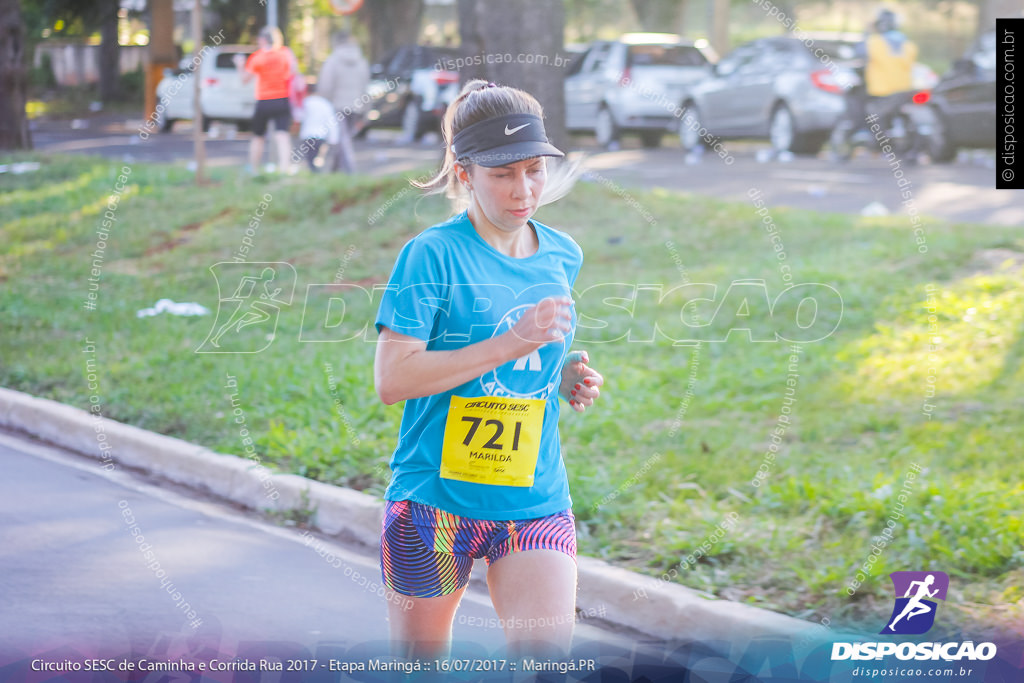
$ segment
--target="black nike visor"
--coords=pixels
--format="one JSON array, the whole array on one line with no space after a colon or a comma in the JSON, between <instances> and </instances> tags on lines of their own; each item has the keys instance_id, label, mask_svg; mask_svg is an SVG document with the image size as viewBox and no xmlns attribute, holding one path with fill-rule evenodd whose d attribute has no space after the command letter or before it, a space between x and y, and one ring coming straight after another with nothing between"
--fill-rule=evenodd
<instances>
[{"instance_id":1,"label":"black nike visor","mask_svg":"<svg viewBox=\"0 0 1024 683\"><path fill-rule=\"evenodd\" d=\"M550 143L546 135L542 117L530 114L513 114L487 119L468 126L455 136L451 146L455 157L459 161L466 160L484 167L493 168L540 156L563 157L564 153Z\"/></svg>"}]
</instances>

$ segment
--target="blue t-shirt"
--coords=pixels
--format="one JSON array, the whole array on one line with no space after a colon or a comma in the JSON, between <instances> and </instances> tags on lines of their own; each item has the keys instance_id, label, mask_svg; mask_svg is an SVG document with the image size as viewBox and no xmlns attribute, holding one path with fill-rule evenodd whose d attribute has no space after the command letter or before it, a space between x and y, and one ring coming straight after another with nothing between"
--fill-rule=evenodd
<instances>
[{"instance_id":1,"label":"blue t-shirt","mask_svg":"<svg viewBox=\"0 0 1024 683\"><path fill-rule=\"evenodd\" d=\"M557 429L561 369L571 344L577 320L573 313L572 330L561 342L549 343L528 356L509 363L442 394L406 400L398 443L391 461L392 479L384 497L388 500L409 500L430 505L460 516L492 520L508 520L541 517L572 507ZM376 325L428 342L427 350L453 350L508 332L526 310L548 296L569 296L582 264L582 250L568 235L531 220L540 245L536 253L526 258L512 258L495 249L480 237L464 212L421 233L405 245L396 262L377 314ZM440 477L441 453L451 396L467 398L493 396L545 400L538 459L532 486L506 486L449 479Z\"/></svg>"}]
</instances>

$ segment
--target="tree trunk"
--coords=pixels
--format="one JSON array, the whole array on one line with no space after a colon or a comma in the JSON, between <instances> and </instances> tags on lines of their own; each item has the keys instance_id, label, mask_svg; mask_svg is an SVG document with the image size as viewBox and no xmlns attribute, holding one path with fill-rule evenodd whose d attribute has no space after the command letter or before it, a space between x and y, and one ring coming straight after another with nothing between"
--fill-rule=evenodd
<instances>
[{"instance_id":1,"label":"tree trunk","mask_svg":"<svg viewBox=\"0 0 1024 683\"><path fill-rule=\"evenodd\" d=\"M99 81L100 99L104 102L110 102L120 98L120 76L118 22L119 0L104 0L99 7L101 41L99 57Z\"/></svg>"},{"instance_id":2,"label":"tree trunk","mask_svg":"<svg viewBox=\"0 0 1024 683\"><path fill-rule=\"evenodd\" d=\"M680 19L685 3L674 0L630 0L643 31L656 32L673 32L680 24Z\"/></svg>"},{"instance_id":3,"label":"tree trunk","mask_svg":"<svg viewBox=\"0 0 1024 683\"><path fill-rule=\"evenodd\" d=\"M730 48L729 35L729 25L730 5L729 0L711 0L712 15L709 30L711 37L711 43L712 47L719 56L723 56L727 54Z\"/></svg>"},{"instance_id":4,"label":"tree trunk","mask_svg":"<svg viewBox=\"0 0 1024 683\"><path fill-rule=\"evenodd\" d=\"M290 4L288 0L278 0L278 26L282 32L285 46L289 44Z\"/></svg>"},{"instance_id":5,"label":"tree trunk","mask_svg":"<svg viewBox=\"0 0 1024 683\"><path fill-rule=\"evenodd\" d=\"M25 109L27 92L27 78L24 60L25 56L24 28L18 0L0 0L0 149L32 149L31 139L28 129Z\"/></svg>"},{"instance_id":6,"label":"tree trunk","mask_svg":"<svg viewBox=\"0 0 1024 683\"><path fill-rule=\"evenodd\" d=\"M981 0L979 11L979 15L978 34L994 30L996 18L1021 17L1024 10L1024 0Z\"/></svg>"},{"instance_id":7,"label":"tree trunk","mask_svg":"<svg viewBox=\"0 0 1024 683\"><path fill-rule=\"evenodd\" d=\"M423 11L423 0L367 0L362 10L368 13L370 37L370 62L379 62L398 46L417 43Z\"/></svg>"},{"instance_id":8,"label":"tree trunk","mask_svg":"<svg viewBox=\"0 0 1024 683\"><path fill-rule=\"evenodd\" d=\"M679 0L678 4L679 7L676 26L677 27L675 32L681 35L684 35L689 27L687 26L689 19L689 0Z\"/></svg>"},{"instance_id":9,"label":"tree trunk","mask_svg":"<svg viewBox=\"0 0 1024 683\"><path fill-rule=\"evenodd\" d=\"M484 51L478 24L477 0L457 0L457 9L458 27L460 39L460 51L465 56L481 55ZM460 79L463 84L476 78L487 79L484 65L472 62L460 71Z\"/></svg>"},{"instance_id":10,"label":"tree trunk","mask_svg":"<svg viewBox=\"0 0 1024 683\"><path fill-rule=\"evenodd\" d=\"M192 79L194 111L193 118L193 145L196 168L196 185L205 185L206 152L205 147L205 134L202 123L203 117L200 102L200 79L196 73ZM194 0L194 5L191 12L191 25L193 34L196 38L193 59L199 61L203 46L203 9L201 0ZM281 162L282 168L285 162Z\"/></svg>"},{"instance_id":11,"label":"tree trunk","mask_svg":"<svg viewBox=\"0 0 1024 683\"><path fill-rule=\"evenodd\" d=\"M538 99L545 111L545 129L554 145L565 148L569 141L565 126L564 75L566 66L560 62L568 57L563 44L565 18L563 0L522 0L512 3L505 0L459 0L458 8L463 52L468 56L480 56L482 64L471 74L467 69L460 74L464 82L470 77L481 77L499 84L523 89Z\"/></svg>"}]
</instances>

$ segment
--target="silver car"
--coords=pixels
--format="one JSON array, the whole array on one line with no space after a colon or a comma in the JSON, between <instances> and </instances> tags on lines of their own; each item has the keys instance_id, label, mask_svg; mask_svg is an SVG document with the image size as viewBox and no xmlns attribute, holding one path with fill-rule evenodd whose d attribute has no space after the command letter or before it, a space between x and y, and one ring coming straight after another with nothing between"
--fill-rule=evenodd
<instances>
[{"instance_id":1,"label":"silver car","mask_svg":"<svg viewBox=\"0 0 1024 683\"><path fill-rule=\"evenodd\" d=\"M675 133L678 126L677 112L685 87L706 77L713 55L705 41L694 43L683 42L674 34L639 33L623 35L618 41L597 41L574 63L565 79L566 125L569 130L592 132L601 146L614 145L623 133L639 133L645 146L657 147L665 133Z\"/></svg>"},{"instance_id":2,"label":"silver car","mask_svg":"<svg viewBox=\"0 0 1024 683\"><path fill-rule=\"evenodd\" d=\"M792 37L763 38L740 46L719 61L708 78L692 86L684 97L682 107L685 113L678 128L682 147L692 151L708 145L712 138L750 138L769 139L774 150L813 155L819 151L845 108L843 81L849 74L849 65L857 59L857 46L862 39L858 34L806 34L802 40Z\"/></svg>"}]
</instances>

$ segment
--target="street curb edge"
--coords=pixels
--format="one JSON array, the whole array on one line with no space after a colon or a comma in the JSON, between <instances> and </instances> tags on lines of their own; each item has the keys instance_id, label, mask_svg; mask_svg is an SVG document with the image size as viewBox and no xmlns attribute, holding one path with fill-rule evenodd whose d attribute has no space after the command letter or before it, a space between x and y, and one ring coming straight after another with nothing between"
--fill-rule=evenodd
<instances>
[{"instance_id":1,"label":"street curb edge","mask_svg":"<svg viewBox=\"0 0 1024 683\"><path fill-rule=\"evenodd\" d=\"M214 495L249 509L278 512L298 511L310 515L311 525L327 535L348 537L370 546L378 546L384 503L366 494L293 475L273 473L258 462L213 451L179 439L158 434L67 405L0 387L0 425L98 460L101 467L108 468L120 463ZM766 637L792 637L815 628L814 624L763 609L724 600L708 599L681 585L648 577L582 555L578 559L578 607L586 614L600 613L602 619L666 640L721 640L737 642Z\"/></svg>"}]
</instances>

